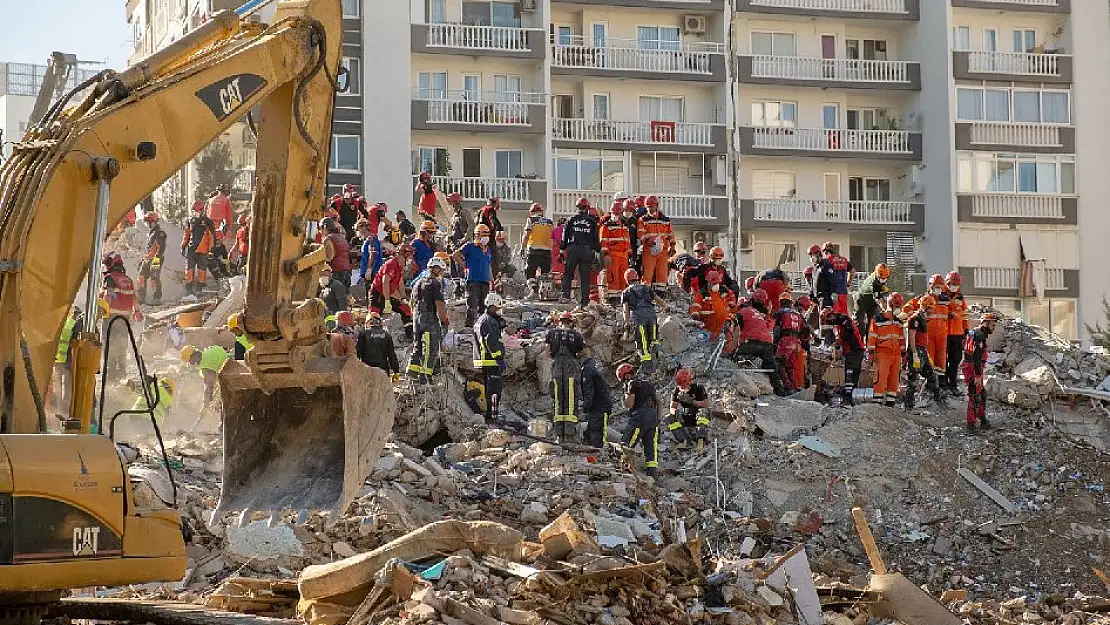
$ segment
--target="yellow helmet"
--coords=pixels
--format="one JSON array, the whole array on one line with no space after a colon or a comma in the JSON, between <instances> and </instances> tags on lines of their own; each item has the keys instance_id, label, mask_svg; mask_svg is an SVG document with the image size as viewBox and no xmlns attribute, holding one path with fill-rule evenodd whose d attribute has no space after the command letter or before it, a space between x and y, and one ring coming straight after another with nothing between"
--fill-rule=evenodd
<instances>
[{"instance_id":1,"label":"yellow helmet","mask_svg":"<svg viewBox=\"0 0 1110 625\"><path fill-rule=\"evenodd\" d=\"M187 345L182 348L180 355L181 360L187 363L191 360L192 356L195 355L198 351L196 347L191 345Z\"/></svg>"},{"instance_id":2,"label":"yellow helmet","mask_svg":"<svg viewBox=\"0 0 1110 625\"><path fill-rule=\"evenodd\" d=\"M107 299L100 298L97 303L100 310L103 316L106 317L109 315L110 311L109 305Z\"/></svg>"},{"instance_id":3,"label":"yellow helmet","mask_svg":"<svg viewBox=\"0 0 1110 625\"><path fill-rule=\"evenodd\" d=\"M243 331L242 324L242 313L236 313L229 316L227 323L228 330L234 332L239 331L239 332Z\"/></svg>"},{"instance_id":4,"label":"yellow helmet","mask_svg":"<svg viewBox=\"0 0 1110 625\"><path fill-rule=\"evenodd\" d=\"M165 377L159 378L159 382L164 389L171 395L175 394L176 389L176 385L173 379Z\"/></svg>"}]
</instances>

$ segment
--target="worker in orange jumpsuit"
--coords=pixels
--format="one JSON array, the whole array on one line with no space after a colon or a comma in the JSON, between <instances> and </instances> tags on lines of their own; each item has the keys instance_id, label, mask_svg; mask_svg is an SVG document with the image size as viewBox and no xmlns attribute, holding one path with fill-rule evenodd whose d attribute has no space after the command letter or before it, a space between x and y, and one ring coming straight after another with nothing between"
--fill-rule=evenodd
<instances>
[{"instance_id":1,"label":"worker in orange jumpsuit","mask_svg":"<svg viewBox=\"0 0 1110 625\"><path fill-rule=\"evenodd\" d=\"M945 280L949 296L949 313L950 317L948 330L946 372L941 379L941 386L946 388L953 395L961 394L959 387L959 372L964 355L963 342L969 330L968 316L968 307L960 288L962 278L958 272L954 271L948 273Z\"/></svg>"},{"instance_id":2,"label":"worker in orange jumpsuit","mask_svg":"<svg viewBox=\"0 0 1110 625\"><path fill-rule=\"evenodd\" d=\"M869 360L875 360L876 380L873 388L875 401L889 407L893 407L898 399L899 381L903 351L905 347L903 323L898 319L898 313L905 304L904 297L899 293L892 293L887 296L879 296L878 310L872 317L869 323L867 352Z\"/></svg>"},{"instance_id":3,"label":"worker in orange jumpsuit","mask_svg":"<svg viewBox=\"0 0 1110 625\"><path fill-rule=\"evenodd\" d=\"M631 249L628 230L622 220L623 203L616 200L611 206L610 213L602 223L600 229L602 264L604 268L603 286L608 293L617 294L622 293L627 286L623 275L628 268L628 262Z\"/></svg>"},{"instance_id":4,"label":"worker in orange jumpsuit","mask_svg":"<svg viewBox=\"0 0 1110 625\"><path fill-rule=\"evenodd\" d=\"M236 254L236 264L237 270L241 273L245 270L249 245L249 217L244 214L238 218L239 229L236 234L236 242L235 246Z\"/></svg>"},{"instance_id":5,"label":"worker in orange jumpsuit","mask_svg":"<svg viewBox=\"0 0 1110 625\"><path fill-rule=\"evenodd\" d=\"M712 340L716 341L726 322L729 318L735 302L735 296L726 288L722 289L723 277L722 272L708 272L706 276L708 287L708 295L702 296L699 302L703 316L705 328L710 334Z\"/></svg>"},{"instance_id":6,"label":"worker in orange jumpsuit","mask_svg":"<svg viewBox=\"0 0 1110 625\"><path fill-rule=\"evenodd\" d=\"M181 254L186 260L186 270L184 278L184 284L187 295L199 296L206 286L207 270L209 263L209 256L215 241L215 228L211 219L206 216L203 204L198 203L193 206L195 213L188 221L183 232L181 247Z\"/></svg>"},{"instance_id":7,"label":"worker in orange jumpsuit","mask_svg":"<svg viewBox=\"0 0 1110 625\"><path fill-rule=\"evenodd\" d=\"M929 282L929 293L937 301L928 314L927 326L928 330L928 351L935 374L940 378L946 374L947 356L947 348L950 319L950 297L943 278L940 274L933 274Z\"/></svg>"},{"instance_id":8,"label":"worker in orange jumpsuit","mask_svg":"<svg viewBox=\"0 0 1110 625\"><path fill-rule=\"evenodd\" d=\"M674 242L674 236L670 219L662 213L656 196L652 195L645 198L647 213L639 219L638 230L641 243L642 283L648 285L659 284L665 286L668 280L669 260Z\"/></svg>"},{"instance_id":9,"label":"worker in orange jumpsuit","mask_svg":"<svg viewBox=\"0 0 1110 625\"><path fill-rule=\"evenodd\" d=\"M207 201L206 211L207 217L214 223L214 232L215 236L220 237L230 233L230 228L233 221L233 215L230 197L230 188L227 184L222 184L217 187L217 192Z\"/></svg>"}]
</instances>

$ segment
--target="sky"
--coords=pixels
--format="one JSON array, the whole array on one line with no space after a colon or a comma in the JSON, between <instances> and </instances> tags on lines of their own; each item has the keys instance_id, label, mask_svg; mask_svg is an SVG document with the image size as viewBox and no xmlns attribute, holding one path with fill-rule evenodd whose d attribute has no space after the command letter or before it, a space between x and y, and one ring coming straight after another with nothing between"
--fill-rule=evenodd
<instances>
[{"instance_id":1,"label":"sky","mask_svg":"<svg viewBox=\"0 0 1110 625\"><path fill-rule=\"evenodd\" d=\"M131 37L125 14L125 0L0 0L4 16L0 21L0 61L45 64L52 51L76 54L79 60L105 62L113 69L123 69L130 51Z\"/></svg>"}]
</instances>

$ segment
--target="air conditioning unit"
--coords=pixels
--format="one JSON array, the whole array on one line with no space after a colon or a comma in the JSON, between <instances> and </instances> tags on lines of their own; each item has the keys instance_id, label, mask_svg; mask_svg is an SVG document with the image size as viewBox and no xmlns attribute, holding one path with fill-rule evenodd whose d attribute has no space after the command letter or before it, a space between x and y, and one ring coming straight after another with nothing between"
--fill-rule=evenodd
<instances>
[{"instance_id":1,"label":"air conditioning unit","mask_svg":"<svg viewBox=\"0 0 1110 625\"><path fill-rule=\"evenodd\" d=\"M915 165L911 169L909 176L908 187L909 192L914 197L922 195L925 193L925 187L923 167L919 165Z\"/></svg>"},{"instance_id":2,"label":"air conditioning unit","mask_svg":"<svg viewBox=\"0 0 1110 625\"><path fill-rule=\"evenodd\" d=\"M727 156L719 155L712 160L713 174L713 181L716 186L728 186L728 163Z\"/></svg>"},{"instance_id":3,"label":"air conditioning unit","mask_svg":"<svg viewBox=\"0 0 1110 625\"><path fill-rule=\"evenodd\" d=\"M687 14L683 16L684 32L687 34L704 34L706 31L706 16L699 14Z\"/></svg>"},{"instance_id":4,"label":"air conditioning unit","mask_svg":"<svg viewBox=\"0 0 1110 625\"><path fill-rule=\"evenodd\" d=\"M536 0L521 0L521 4L520 8L522 12L533 12L536 10L537 6Z\"/></svg>"}]
</instances>

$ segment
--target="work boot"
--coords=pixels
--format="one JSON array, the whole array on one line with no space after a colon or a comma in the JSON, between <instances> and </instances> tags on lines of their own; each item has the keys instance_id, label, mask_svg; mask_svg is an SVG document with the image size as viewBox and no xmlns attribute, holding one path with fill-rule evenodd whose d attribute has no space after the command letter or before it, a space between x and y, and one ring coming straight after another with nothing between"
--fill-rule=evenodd
<instances>
[{"instance_id":1,"label":"work boot","mask_svg":"<svg viewBox=\"0 0 1110 625\"><path fill-rule=\"evenodd\" d=\"M976 423L974 422L967 422L966 424L966 428L969 433L974 433L976 430Z\"/></svg>"},{"instance_id":2,"label":"work boot","mask_svg":"<svg viewBox=\"0 0 1110 625\"><path fill-rule=\"evenodd\" d=\"M979 417L979 421L981 429L986 430L991 429L992 425L989 421L985 415Z\"/></svg>"},{"instance_id":3,"label":"work boot","mask_svg":"<svg viewBox=\"0 0 1110 625\"><path fill-rule=\"evenodd\" d=\"M658 479L658 468L654 467L649 467L644 469L644 474L654 479Z\"/></svg>"}]
</instances>

